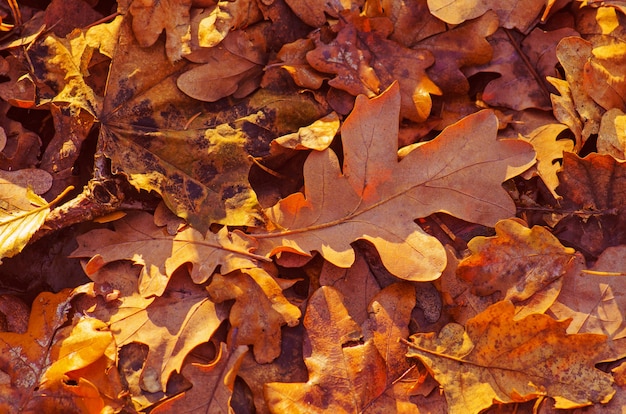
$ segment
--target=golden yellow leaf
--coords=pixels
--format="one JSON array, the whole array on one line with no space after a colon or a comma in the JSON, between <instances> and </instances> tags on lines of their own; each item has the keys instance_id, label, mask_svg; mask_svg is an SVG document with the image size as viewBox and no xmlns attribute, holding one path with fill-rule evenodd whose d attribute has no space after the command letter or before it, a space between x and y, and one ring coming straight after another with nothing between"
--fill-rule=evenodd
<instances>
[{"instance_id":1,"label":"golden yellow leaf","mask_svg":"<svg viewBox=\"0 0 626 414\"><path fill-rule=\"evenodd\" d=\"M420 333L412 335L407 356L416 357L424 362L442 387L447 400L450 413L478 413L496 403L523 402L542 396L548 396L554 399L556 408L575 408L597 403L607 403L614 394L611 376L595 368L606 345L605 335L587 334L567 335L566 331L569 321L557 321L543 314L533 314L517 321L513 319L515 310L512 303L505 301L495 304L467 322L466 327L453 323L446 325L438 335L434 333Z\"/></svg>"}]
</instances>

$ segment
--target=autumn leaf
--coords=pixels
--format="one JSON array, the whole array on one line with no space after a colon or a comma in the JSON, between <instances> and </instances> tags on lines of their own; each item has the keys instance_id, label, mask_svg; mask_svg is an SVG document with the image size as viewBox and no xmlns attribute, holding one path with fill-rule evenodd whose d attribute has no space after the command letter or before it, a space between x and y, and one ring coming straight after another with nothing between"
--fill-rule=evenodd
<instances>
[{"instance_id":1,"label":"autumn leaf","mask_svg":"<svg viewBox=\"0 0 626 414\"><path fill-rule=\"evenodd\" d=\"M195 283L204 283L220 265L221 272L228 273L236 269L257 267L257 259L265 259L253 253L254 241L240 232L229 233L225 227L217 234L209 232L204 236L195 229L187 228L173 236L167 233L164 228L156 226L152 215L145 213L135 213L114 222L115 230L97 229L78 237L79 247L72 253L72 257L91 257L86 266L87 275L91 275L108 263L120 260L130 260L142 266L141 276L138 283L139 293L145 297L160 296L164 291L170 278L175 271L186 263L190 264L190 273Z\"/></svg>"},{"instance_id":2,"label":"autumn leaf","mask_svg":"<svg viewBox=\"0 0 626 414\"><path fill-rule=\"evenodd\" d=\"M321 287L310 297L304 319L304 325L307 331L305 350L305 363L309 371L309 380L305 383L265 383L264 394L270 411L275 413L290 412L359 412L365 409L367 404L384 392L386 385L385 363L371 339L360 343L362 335L360 326L351 319L342 303L340 295L332 287Z\"/></svg>"},{"instance_id":3,"label":"autumn leaf","mask_svg":"<svg viewBox=\"0 0 626 414\"><path fill-rule=\"evenodd\" d=\"M362 31L359 26L369 26L367 21L360 22L355 16L351 22L341 23L336 39L327 44L317 40L315 49L307 53L306 58L313 68L320 72L337 74L329 81L329 85L355 95L364 94L372 98L397 80L400 87L401 97L401 116L419 122L426 120L430 113L432 104L430 94L441 95L439 87L432 82L424 71L435 62L430 51L409 49L385 38L390 33L380 33L376 31Z\"/></svg>"},{"instance_id":4,"label":"autumn leaf","mask_svg":"<svg viewBox=\"0 0 626 414\"><path fill-rule=\"evenodd\" d=\"M294 326L298 324L301 313L299 308L289 302L283 295L282 288L274 277L261 268L241 270L224 276L215 274L207 289L210 299L216 303L221 303L228 300L234 299L235 303L230 310L229 319L232 326L231 331L235 345L251 345L256 361L260 363L269 363L280 355L281 329L283 325Z\"/></svg>"},{"instance_id":5,"label":"autumn leaf","mask_svg":"<svg viewBox=\"0 0 626 414\"><path fill-rule=\"evenodd\" d=\"M423 144L397 162L397 137L400 94L396 84L379 97L369 100L363 96L357 98L355 109L341 129L344 154L343 174L334 151L327 150L310 154L304 166L305 193L296 193L284 199L266 212L277 225L280 231L253 235L259 241L259 253L273 255L285 250L306 255L315 250L336 266L347 267L354 262L354 252L349 244L360 238L374 244L385 267L395 276L410 280L431 280L437 278L445 266L445 251L437 240L423 232L412 220L439 211L444 211L469 221L493 226L498 219L515 214L512 202L500 187L501 182L527 169L534 161L534 153L526 143L513 140L496 141L497 120L491 112L485 111L470 116L449 128L433 141Z\"/></svg>"},{"instance_id":6,"label":"autumn leaf","mask_svg":"<svg viewBox=\"0 0 626 414\"><path fill-rule=\"evenodd\" d=\"M507 301L496 303L480 314L468 321L465 327L454 323L446 325L438 335L433 333L420 333L412 335L407 356L416 357L424 362L442 387L447 400L450 413L477 413L491 406L494 402L503 403L527 401L542 396L549 396L555 400L555 408L575 408L597 403L607 403L614 394L611 376L598 370L594 367L607 339L602 335L588 334L566 335L568 321L557 321L543 314L532 314L518 321L514 320L514 305Z\"/></svg>"},{"instance_id":7,"label":"autumn leaf","mask_svg":"<svg viewBox=\"0 0 626 414\"><path fill-rule=\"evenodd\" d=\"M209 300L204 289L192 282L185 272L180 272L169 281L167 290L160 296L147 298L140 295L135 284L133 294L122 295L115 301L100 301L86 311L89 315L107 323L119 348L136 341L150 347L141 376L141 387L150 393L165 390L169 376L174 371L180 371L184 359L188 352L196 346L209 340L221 323L227 316L227 312L223 305L217 305Z\"/></svg>"},{"instance_id":8,"label":"autumn leaf","mask_svg":"<svg viewBox=\"0 0 626 414\"><path fill-rule=\"evenodd\" d=\"M28 326L28 331L22 334L9 332L0 332L0 366L5 380L0 387L0 408L7 412L49 412L60 411L73 412L77 409L87 413L100 413L106 402L115 403L110 398L117 398L117 393L121 392L121 383L116 384L112 376L106 390L99 391L93 384L94 378L101 374L97 370L89 372L84 369L102 361L110 368L114 361L107 350L113 342L113 338L100 321L87 317L77 318L67 327L67 314L71 306L70 302L77 294L70 289L66 289L56 294L44 292L35 299ZM116 389L112 394L107 396L107 392Z\"/></svg>"},{"instance_id":9,"label":"autumn leaf","mask_svg":"<svg viewBox=\"0 0 626 414\"><path fill-rule=\"evenodd\" d=\"M232 350L228 350L227 345L221 342L219 352L214 361L208 364L193 363L184 366L181 373L185 377L192 383L192 388L157 406L152 412L156 414L161 413L197 413L199 409L208 412L225 412L231 409L230 403L237 371L242 359L248 350L247 346L240 346Z\"/></svg>"},{"instance_id":10,"label":"autumn leaf","mask_svg":"<svg viewBox=\"0 0 626 414\"><path fill-rule=\"evenodd\" d=\"M601 120L600 129L597 142L598 152L602 154L608 154L619 160L626 160L626 137L624 134L626 127L625 123L626 117L622 111L616 107L607 111L603 116Z\"/></svg>"},{"instance_id":11,"label":"autumn leaf","mask_svg":"<svg viewBox=\"0 0 626 414\"><path fill-rule=\"evenodd\" d=\"M554 301L560 290L561 278L568 277L570 273L577 273L579 260L575 255L574 249L565 247L545 227L535 226L529 228L515 220L508 219L495 223L496 237L474 237L468 244L471 255L460 262L457 269L458 277L472 284L472 289L477 295L486 296L499 292L501 299L508 300L519 306L517 312L524 312L518 318L531 312L543 313Z\"/></svg>"}]
</instances>

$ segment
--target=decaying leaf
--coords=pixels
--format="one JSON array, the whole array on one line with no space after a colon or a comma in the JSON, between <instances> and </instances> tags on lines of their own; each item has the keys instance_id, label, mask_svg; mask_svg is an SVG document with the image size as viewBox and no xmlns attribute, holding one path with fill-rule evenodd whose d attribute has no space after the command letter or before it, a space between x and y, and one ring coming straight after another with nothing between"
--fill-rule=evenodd
<instances>
[{"instance_id":1,"label":"decaying leaf","mask_svg":"<svg viewBox=\"0 0 626 414\"><path fill-rule=\"evenodd\" d=\"M518 321L514 321L514 306L510 301L497 302L468 322L465 327L457 324L447 324L438 335L431 333L420 333L412 335L407 356L416 357L424 362L442 387L447 400L450 413L477 413L497 402L502 403L527 401L543 395L554 398L556 408L574 408L609 401L615 392L612 387L612 377L595 368L606 342L605 335L587 334L566 335L566 331L569 321L557 321L543 314L532 314Z\"/></svg>"},{"instance_id":2,"label":"decaying leaf","mask_svg":"<svg viewBox=\"0 0 626 414\"><path fill-rule=\"evenodd\" d=\"M259 243L259 253L273 255L285 250L306 255L315 250L338 267L348 267L354 262L354 252L350 243L358 239L367 240L375 246L385 267L395 276L410 280L431 280L437 278L445 266L445 251L437 240L423 232L412 220L441 210L469 221L490 225L514 212L513 204L500 186L501 182L527 169L534 161L534 153L527 143L514 140L496 140L497 121L492 112L485 111L472 115L445 130L435 140L421 145L397 162L397 139L400 98L398 85L394 85L379 97L370 100L359 95L354 110L341 129L345 163L341 173L336 154L330 149L310 154L304 166L305 193L296 193L282 200L267 212L280 230L271 233L253 234ZM397 218L389 222L390 215Z\"/></svg>"},{"instance_id":3,"label":"decaying leaf","mask_svg":"<svg viewBox=\"0 0 626 414\"><path fill-rule=\"evenodd\" d=\"M603 116L601 121L597 144L599 153L609 154L619 160L626 160L626 116L619 108L614 108L607 111Z\"/></svg>"}]
</instances>

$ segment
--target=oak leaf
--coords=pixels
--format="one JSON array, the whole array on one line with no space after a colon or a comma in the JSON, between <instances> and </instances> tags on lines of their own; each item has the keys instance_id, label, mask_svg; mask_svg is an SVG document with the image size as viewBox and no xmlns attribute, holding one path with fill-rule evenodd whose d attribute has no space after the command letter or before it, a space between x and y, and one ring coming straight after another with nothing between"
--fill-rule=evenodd
<instances>
[{"instance_id":1,"label":"oak leaf","mask_svg":"<svg viewBox=\"0 0 626 414\"><path fill-rule=\"evenodd\" d=\"M189 263L191 276L195 283L204 283L213 273L219 265L221 272L228 273L239 268L253 268L257 266L257 259L264 259L252 253L255 241L238 231L231 233L224 227L217 234L209 232L204 236L195 229L187 228L172 236L162 228L155 225L152 215L145 213L135 213L114 222L115 230L105 229L96 229L77 237L79 246L70 257L91 257L85 268L87 274L91 275L108 263L120 260L131 260L142 267L141 275L138 284L139 293L145 297L160 296L164 291L172 274L184 264Z\"/></svg>"},{"instance_id":2,"label":"oak leaf","mask_svg":"<svg viewBox=\"0 0 626 414\"><path fill-rule=\"evenodd\" d=\"M567 126L560 124L546 124L534 130L529 134L520 138L532 144L537 154L537 159L536 170L530 170L522 175L525 179L530 179L535 172L539 176L555 198L560 198L555 190L559 183L557 173L562 165L557 161L563 158L563 153L573 151L574 147L574 143L569 139L559 139L559 134L565 130Z\"/></svg>"},{"instance_id":3,"label":"oak leaf","mask_svg":"<svg viewBox=\"0 0 626 414\"><path fill-rule=\"evenodd\" d=\"M431 94L440 95L441 91L426 74L425 70L435 62L430 51L410 49L385 38L390 34L383 29L379 31L366 31L370 24L370 19L346 16L352 20L340 23L337 38L327 44L318 39L314 50L307 53L306 58L313 68L321 72L337 75L327 83L331 86L343 90L353 95L364 94L371 98L376 95L396 81L399 83L401 94L401 116L419 122L427 120L432 106Z\"/></svg>"},{"instance_id":4,"label":"oak leaf","mask_svg":"<svg viewBox=\"0 0 626 414\"><path fill-rule=\"evenodd\" d=\"M283 289L276 279L263 269L258 268L245 269L225 275L215 274L211 282L207 288L208 294L212 301L219 303L229 300L235 300L228 317L232 327L231 331L235 345L252 345L256 361L260 363L269 363L278 357L281 351L281 329L282 325L294 326L298 324L301 313L299 308L289 302L282 293Z\"/></svg>"},{"instance_id":5,"label":"oak leaf","mask_svg":"<svg viewBox=\"0 0 626 414\"><path fill-rule=\"evenodd\" d=\"M136 341L149 346L149 350L141 376L141 386L145 391L154 392L165 390L169 376L174 371L180 371L185 357L195 346L208 341L228 314L224 306L211 302L202 287L192 282L185 272L179 272L170 279L168 287L161 296L146 298L140 295L136 284L133 294L120 296L117 300L107 301L101 300L84 312L107 323L119 348Z\"/></svg>"},{"instance_id":6,"label":"oak leaf","mask_svg":"<svg viewBox=\"0 0 626 414\"><path fill-rule=\"evenodd\" d=\"M155 43L163 31L166 30L166 44L165 48L168 58L174 62L190 51L191 32L190 25L190 8L193 0L175 0L159 1L133 0L128 10L133 17L132 26L133 32L137 40L142 47L150 47Z\"/></svg>"},{"instance_id":7,"label":"oak leaf","mask_svg":"<svg viewBox=\"0 0 626 414\"><path fill-rule=\"evenodd\" d=\"M3 380L0 386L0 408L6 412L76 412L99 413L107 403L115 404L114 400L121 391L121 384L111 376L107 389L100 391L94 385L95 380L101 373L98 368L110 369L114 362L114 354L111 355L109 346L114 343L111 334L100 321L87 317L77 318L67 326L67 314L71 306L70 302L79 291L66 289L56 294L45 292L40 294L34 301L28 326L28 331L22 334L7 332L0 333L0 368L3 374Z\"/></svg>"},{"instance_id":8,"label":"oak leaf","mask_svg":"<svg viewBox=\"0 0 626 414\"><path fill-rule=\"evenodd\" d=\"M614 108L609 110L603 115L600 126L597 143L598 152L602 154L608 154L619 160L626 160L626 134L623 132L626 131L626 115L619 108Z\"/></svg>"},{"instance_id":9,"label":"oak leaf","mask_svg":"<svg viewBox=\"0 0 626 414\"><path fill-rule=\"evenodd\" d=\"M542 396L552 397L555 401L555 408L575 408L597 403L607 403L614 394L611 376L595 368L606 342L605 335L587 334L566 335L566 331L569 321L557 321L543 314L531 314L518 321L514 320L514 304L505 300L495 304L467 322L466 327L453 323L446 325L436 337L434 333L420 333L412 335L407 356L416 357L424 362L442 387L451 413L477 413L496 403L523 402Z\"/></svg>"},{"instance_id":10,"label":"oak leaf","mask_svg":"<svg viewBox=\"0 0 626 414\"><path fill-rule=\"evenodd\" d=\"M335 152L329 149L310 154L304 166L305 193L292 194L266 212L278 228L276 232L253 234L259 243L259 253L273 255L284 250L306 255L315 250L336 266L348 267L353 263L355 255L350 243L358 239L367 240L375 246L385 267L395 276L411 280L431 280L437 278L445 266L445 252L439 241L423 232L412 220L439 211L444 211L466 220L493 226L497 220L515 214L513 203L501 188L501 182L524 171L534 162L534 153L527 142L512 140L496 140L497 120L492 112L484 111L470 116L445 130L435 139L418 147L398 162L397 142L400 96L399 87L395 84L379 97L369 100L362 95L357 98L355 109L345 122L341 130L345 162L341 171Z\"/></svg>"},{"instance_id":11,"label":"oak leaf","mask_svg":"<svg viewBox=\"0 0 626 414\"><path fill-rule=\"evenodd\" d=\"M160 404L151 412L156 414L161 413L196 413L200 410L207 413L231 412L230 402L239 365L248 350L247 346L240 346L230 351L225 343L221 343L219 351L214 361L208 364L192 363L184 366L181 373L186 378L192 383L192 388L171 398Z\"/></svg>"},{"instance_id":12,"label":"oak leaf","mask_svg":"<svg viewBox=\"0 0 626 414\"><path fill-rule=\"evenodd\" d=\"M219 44L228 34L231 30L243 28L247 27L259 21L263 17L256 2L249 0L240 0L235 2L227 1L219 1L211 7L201 8L195 8L191 10L191 22L192 44L196 43L201 47L213 47Z\"/></svg>"},{"instance_id":13,"label":"oak leaf","mask_svg":"<svg viewBox=\"0 0 626 414\"><path fill-rule=\"evenodd\" d=\"M389 38L407 47L412 48L419 41L440 33L444 32L446 28L444 23L432 15L428 10L426 0L418 0L410 2L399 2L392 0L384 0L380 1L366 2L365 10L368 17L374 17L380 15L386 16L392 21L394 28Z\"/></svg>"},{"instance_id":14,"label":"oak leaf","mask_svg":"<svg viewBox=\"0 0 626 414\"><path fill-rule=\"evenodd\" d=\"M626 162L617 160L611 156L594 153L582 158L572 153L564 153L563 168L558 174L560 184L555 191L563 197L560 204L569 214L558 222L554 230L562 241L588 255L597 256L608 247L620 245L626 243L626 184Z\"/></svg>"},{"instance_id":15,"label":"oak leaf","mask_svg":"<svg viewBox=\"0 0 626 414\"><path fill-rule=\"evenodd\" d=\"M308 412L312 413L335 412L360 412L367 408L368 404L381 395L385 390L387 381L385 363L371 339L361 343L362 334L361 327L352 320L343 305L341 295L331 287L321 287L310 297L303 323L307 331L305 347L305 363L309 371L309 380L305 383L265 383L264 394L268 407L273 413L292 412Z\"/></svg>"},{"instance_id":16,"label":"oak leaf","mask_svg":"<svg viewBox=\"0 0 626 414\"><path fill-rule=\"evenodd\" d=\"M457 269L457 273L461 279L471 282L474 293L485 296L500 292L500 297L517 304L523 303L522 312L534 311L542 314L556 298L560 289L560 283L554 287L553 283L570 273L578 270L574 249L562 246L559 241L548 229L539 226L527 227L516 220L508 219L496 223L496 237L474 237L467 245L472 254L460 262ZM532 304L524 303L537 294L541 302Z\"/></svg>"},{"instance_id":17,"label":"oak leaf","mask_svg":"<svg viewBox=\"0 0 626 414\"><path fill-rule=\"evenodd\" d=\"M428 6L432 14L436 17L450 24L458 24L470 19L478 17L482 15L488 10L492 10L496 12L500 20L500 25L508 29L517 28L523 33L531 26L540 15L542 10L546 3L546 0L533 0L522 3L515 1L510 1L490 0L486 1L474 0L428 0Z\"/></svg>"}]
</instances>

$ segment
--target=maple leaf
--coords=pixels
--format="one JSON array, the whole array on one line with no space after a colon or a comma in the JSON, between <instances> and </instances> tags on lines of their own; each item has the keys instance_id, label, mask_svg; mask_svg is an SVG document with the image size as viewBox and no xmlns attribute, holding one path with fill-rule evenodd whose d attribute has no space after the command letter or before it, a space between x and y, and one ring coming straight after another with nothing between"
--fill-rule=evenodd
<instances>
[{"instance_id":1,"label":"maple leaf","mask_svg":"<svg viewBox=\"0 0 626 414\"><path fill-rule=\"evenodd\" d=\"M339 293L331 287L321 287L310 297L303 323L307 331L305 350L305 363L309 371L309 380L305 383L269 383L264 386L265 399L271 412L361 412L372 401L386 390L386 372L385 363L371 339L359 344L362 336L361 327L352 320L344 307Z\"/></svg>"},{"instance_id":2,"label":"maple leaf","mask_svg":"<svg viewBox=\"0 0 626 414\"><path fill-rule=\"evenodd\" d=\"M467 322L466 327L454 323L446 325L436 337L434 333L419 333L411 336L407 356L416 357L424 362L442 387L451 413L477 413L491 406L494 402L501 403L526 401L542 396L551 396L555 401L555 408L577 408L598 402L605 403L611 399L614 393L611 376L594 368L607 341L604 335L587 334L567 335L566 331L569 321L557 321L543 314L531 314L518 321L514 320L514 304L504 301L495 304Z\"/></svg>"},{"instance_id":3,"label":"maple leaf","mask_svg":"<svg viewBox=\"0 0 626 414\"><path fill-rule=\"evenodd\" d=\"M364 94L371 98L396 81L400 84L401 97L401 115L416 122L424 121L429 116L432 104L430 94L440 95L441 91L426 75L425 70L435 62L430 51L409 49L385 38L389 33L380 33L376 31L364 31L360 26L369 27L369 20L363 20L353 17L351 22L341 22L336 39L327 44L316 39L316 48L306 54L306 58L313 68L321 72L337 74L337 76L329 81L329 85L355 95Z\"/></svg>"},{"instance_id":4,"label":"maple leaf","mask_svg":"<svg viewBox=\"0 0 626 414\"><path fill-rule=\"evenodd\" d=\"M225 412L230 409L230 403L237 371L249 347L241 346L229 351L226 344L221 343L218 354L213 362L206 364L192 363L184 366L181 373L186 378L192 383L192 388L167 400L150 412L157 413L197 413L199 409L206 413L213 412Z\"/></svg>"},{"instance_id":5,"label":"maple leaf","mask_svg":"<svg viewBox=\"0 0 626 414\"><path fill-rule=\"evenodd\" d=\"M240 268L253 268L257 266L256 260L265 258L252 253L254 246L253 240L240 232L229 233L226 227L216 234L209 232L204 236L196 230L187 228L172 236L161 227L156 226L152 215L143 212L129 215L113 223L115 230L97 229L77 237L79 246L70 257L92 257L85 269L89 276L108 263L119 260L130 260L142 266L141 276L138 283L139 293L145 297L154 295L159 296L163 293L172 274L185 263L191 264L190 273L195 283L204 283L213 273L218 266L224 274Z\"/></svg>"},{"instance_id":6,"label":"maple leaf","mask_svg":"<svg viewBox=\"0 0 626 414\"><path fill-rule=\"evenodd\" d=\"M338 267L348 267L354 262L354 252L350 243L358 239L370 241L379 252L383 264L394 276L411 280L431 280L437 278L445 266L445 252L439 241L423 232L412 220L442 210L466 220L493 226L497 220L514 214L514 205L500 186L501 182L524 171L534 162L534 152L526 142L511 140L496 140L497 121L492 112L484 111L470 116L442 132L435 140L421 145L398 162L397 141L400 96L399 87L395 84L379 97L369 100L363 96L358 97L353 111L341 129L344 154L343 174L334 151L329 149L310 154L304 166L305 192L290 195L266 212L281 230L275 232L254 234L259 244L259 253L273 255L285 250L306 255L315 250Z\"/></svg>"},{"instance_id":7,"label":"maple leaf","mask_svg":"<svg viewBox=\"0 0 626 414\"><path fill-rule=\"evenodd\" d=\"M215 304L207 298L206 291L200 286L195 284L183 271L170 279L167 290L159 297L145 298L138 293L138 286L134 285L134 293L119 296L118 300L106 302L100 301L84 312L107 323L119 348L135 341L149 346L149 350L141 376L141 387L150 392L165 390L169 376L174 371L179 371L188 352L196 346L209 340L215 331L227 316L227 312L224 306ZM115 287L115 280L108 282Z\"/></svg>"},{"instance_id":8,"label":"maple leaf","mask_svg":"<svg viewBox=\"0 0 626 414\"><path fill-rule=\"evenodd\" d=\"M3 372L5 381L0 385L0 408L6 412L83 412L96 413L101 412L107 402L115 404L110 398L116 398L121 389L121 384L112 376L106 390L99 391L94 385L94 379L101 375L97 368L104 362L106 369L110 368L114 361L109 347L113 342L113 338L100 321L88 317L77 318L67 327L67 313L71 307L70 302L81 290L66 289L56 294L45 292L40 294L34 301L28 326L28 331L22 334L9 332L0 332L0 368ZM93 368L97 364L94 372L85 369ZM113 389L112 395L105 395Z\"/></svg>"},{"instance_id":9,"label":"maple leaf","mask_svg":"<svg viewBox=\"0 0 626 414\"><path fill-rule=\"evenodd\" d=\"M230 310L229 319L232 326L231 332L234 336L235 345L253 345L253 350L256 361L260 363L268 363L280 356L281 329L282 325L294 326L298 324L301 313L299 308L289 302L284 296L281 287L271 275L261 268L245 269L224 276L216 274L207 288L209 296L214 302L219 303L235 298L235 303Z\"/></svg>"}]
</instances>

